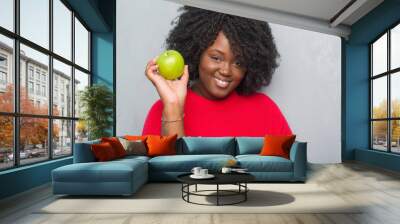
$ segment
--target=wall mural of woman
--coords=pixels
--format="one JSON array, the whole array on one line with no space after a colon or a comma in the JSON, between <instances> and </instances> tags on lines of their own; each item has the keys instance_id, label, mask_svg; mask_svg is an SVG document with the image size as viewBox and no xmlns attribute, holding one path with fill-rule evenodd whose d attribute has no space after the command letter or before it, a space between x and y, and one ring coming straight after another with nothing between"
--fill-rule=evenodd
<instances>
[{"instance_id":1,"label":"wall mural of woman","mask_svg":"<svg viewBox=\"0 0 400 224\"><path fill-rule=\"evenodd\" d=\"M180 9L181 13L173 23L173 27L166 40L166 48L179 51L185 59L186 64L183 76L176 80L165 80L158 72L155 58L149 61L145 70L146 77L153 83L160 98L151 108L144 123L142 134L169 135L178 134L179 137L184 136L263 136L267 134L282 135L290 135L292 132L283 114L273 100L263 93L258 92L261 88L270 84L274 72L278 65L277 60L279 56L269 25L265 22L192 7L185 6Z\"/></svg>"}]
</instances>

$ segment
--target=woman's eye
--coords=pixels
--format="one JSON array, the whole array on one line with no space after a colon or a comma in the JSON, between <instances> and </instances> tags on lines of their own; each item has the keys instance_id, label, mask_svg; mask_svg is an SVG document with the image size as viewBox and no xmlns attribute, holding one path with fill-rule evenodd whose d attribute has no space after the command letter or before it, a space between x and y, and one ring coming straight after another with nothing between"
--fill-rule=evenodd
<instances>
[{"instance_id":1,"label":"woman's eye","mask_svg":"<svg viewBox=\"0 0 400 224\"><path fill-rule=\"evenodd\" d=\"M220 61L220 58L216 56L211 56L212 59L216 61Z\"/></svg>"},{"instance_id":2,"label":"woman's eye","mask_svg":"<svg viewBox=\"0 0 400 224\"><path fill-rule=\"evenodd\" d=\"M235 66L240 67L242 66L242 63L240 61L236 61L234 64Z\"/></svg>"}]
</instances>

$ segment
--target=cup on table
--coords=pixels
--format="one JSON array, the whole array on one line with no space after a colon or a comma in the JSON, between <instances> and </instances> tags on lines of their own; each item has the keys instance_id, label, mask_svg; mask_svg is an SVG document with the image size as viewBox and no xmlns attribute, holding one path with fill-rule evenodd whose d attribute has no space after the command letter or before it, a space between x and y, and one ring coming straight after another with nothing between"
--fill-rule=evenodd
<instances>
[{"instance_id":1,"label":"cup on table","mask_svg":"<svg viewBox=\"0 0 400 224\"><path fill-rule=\"evenodd\" d=\"M195 175L198 176L202 174L200 173L202 169L202 167L196 167L192 168L191 172Z\"/></svg>"},{"instance_id":2,"label":"cup on table","mask_svg":"<svg viewBox=\"0 0 400 224\"><path fill-rule=\"evenodd\" d=\"M222 167L222 168L221 172L224 173L229 173L233 170L231 168L227 167Z\"/></svg>"},{"instance_id":3,"label":"cup on table","mask_svg":"<svg viewBox=\"0 0 400 224\"><path fill-rule=\"evenodd\" d=\"M200 172L200 176L207 176L208 174L208 169L201 169Z\"/></svg>"}]
</instances>

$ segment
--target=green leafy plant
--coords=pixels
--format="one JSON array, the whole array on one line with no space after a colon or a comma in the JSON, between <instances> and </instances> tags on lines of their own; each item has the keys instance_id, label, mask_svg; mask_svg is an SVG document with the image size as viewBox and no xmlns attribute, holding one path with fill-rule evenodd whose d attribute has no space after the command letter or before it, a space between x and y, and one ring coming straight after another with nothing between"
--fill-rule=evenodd
<instances>
[{"instance_id":1,"label":"green leafy plant","mask_svg":"<svg viewBox=\"0 0 400 224\"><path fill-rule=\"evenodd\" d=\"M80 94L80 100L79 105L83 111L81 116L88 130L88 136L90 140L108 136L111 134L107 131L112 125L113 103L113 94L107 86L100 84L95 84L85 88Z\"/></svg>"}]
</instances>

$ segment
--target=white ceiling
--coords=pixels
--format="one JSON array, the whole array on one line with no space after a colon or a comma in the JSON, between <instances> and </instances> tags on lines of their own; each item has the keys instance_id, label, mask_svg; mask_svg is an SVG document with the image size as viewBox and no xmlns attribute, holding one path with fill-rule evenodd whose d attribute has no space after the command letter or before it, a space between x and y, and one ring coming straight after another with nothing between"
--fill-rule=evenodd
<instances>
[{"instance_id":1,"label":"white ceiling","mask_svg":"<svg viewBox=\"0 0 400 224\"><path fill-rule=\"evenodd\" d=\"M352 0L250 0L246 1L240 0L225 0L231 2L240 3L267 9L273 9L284 12L305 16L326 20L328 21L348 3Z\"/></svg>"},{"instance_id":2,"label":"white ceiling","mask_svg":"<svg viewBox=\"0 0 400 224\"><path fill-rule=\"evenodd\" d=\"M167 0L179 3L192 6L252 18L267 21L273 23L314 31L335 35L347 38L350 34L351 30L351 26L363 16L380 4L384 0Z\"/></svg>"}]
</instances>

